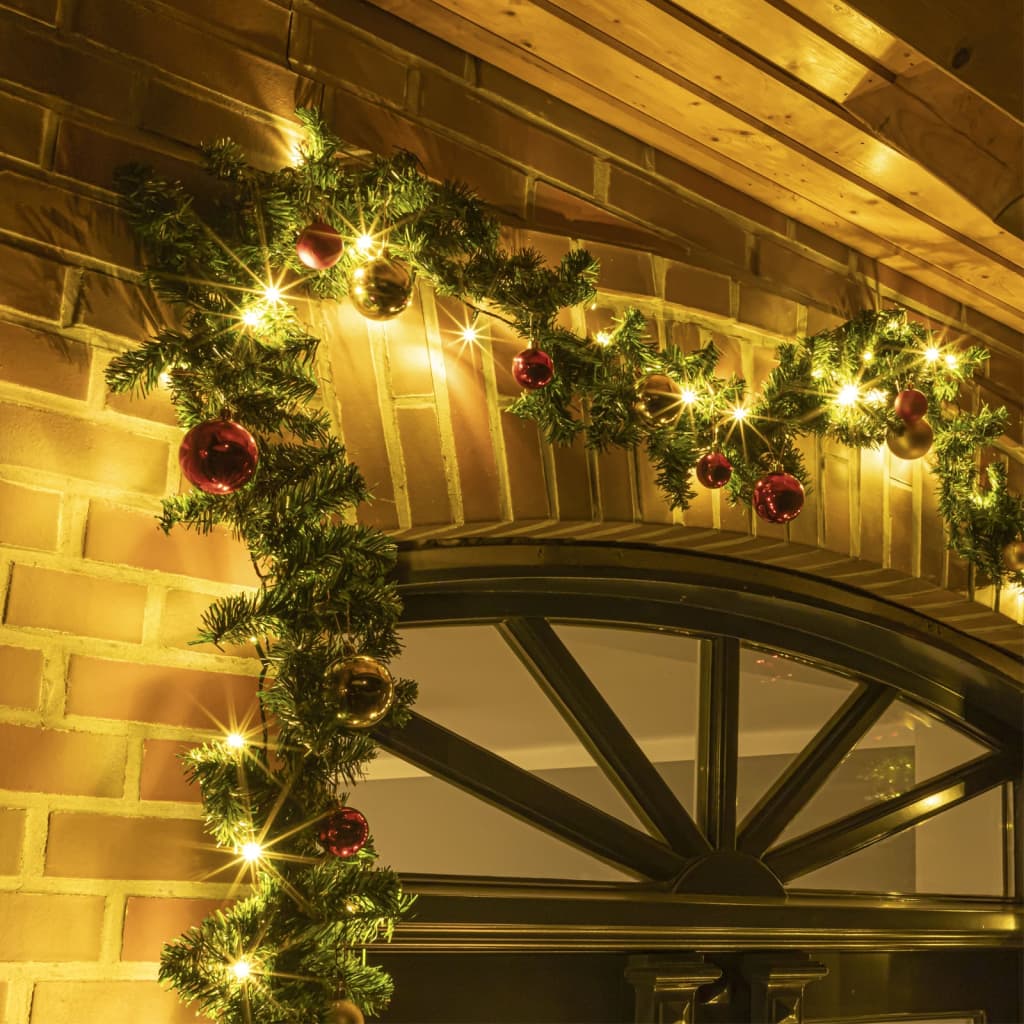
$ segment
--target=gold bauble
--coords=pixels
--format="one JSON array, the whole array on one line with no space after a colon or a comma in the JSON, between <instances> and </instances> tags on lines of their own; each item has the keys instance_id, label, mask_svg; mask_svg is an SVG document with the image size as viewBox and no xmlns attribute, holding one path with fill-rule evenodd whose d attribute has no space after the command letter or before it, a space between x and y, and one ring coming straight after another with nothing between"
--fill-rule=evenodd
<instances>
[{"instance_id":1,"label":"gold bauble","mask_svg":"<svg viewBox=\"0 0 1024 1024\"><path fill-rule=\"evenodd\" d=\"M679 420L683 410L682 396L680 385L669 376L662 374L652 374L642 382L636 404L636 408L642 418L649 426L658 428L671 427Z\"/></svg>"},{"instance_id":2,"label":"gold bauble","mask_svg":"<svg viewBox=\"0 0 1024 1024\"><path fill-rule=\"evenodd\" d=\"M328 681L335 688L339 698L338 716L347 728L360 729L372 728L385 716L393 703L395 690L393 678L385 666L372 657L361 655L345 659L328 668Z\"/></svg>"},{"instance_id":3,"label":"gold bauble","mask_svg":"<svg viewBox=\"0 0 1024 1024\"><path fill-rule=\"evenodd\" d=\"M1004 566L1011 572L1024 572L1024 540L1018 539L1006 545L1003 549L1002 554Z\"/></svg>"},{"instance_id":4,"label":"gold bauble","mask_svg":"<svg viewBox=\"0 0 1024 1024\"><path fill-rule=\"evenodd\" d=\"M932 429L928 423L923 419L911 424L904 424L898 429L890 429L887 436L887 445L891 452L898 457L905 460L914 460L922 457L930 450L934 437Z\"/></svg>"},{"instance_id":5,"label":"gold bauble","mask_svg":"<svg viewBox=\"0 0 1024 1024\"><path fill-rule=\"evenodd\" d=\"M359 266L351 273L349 293L353 305L364 317L376 321L388 320L402 313L408 307L412 294L412 276L407 266L399 260L381 256Z\"/></svg>"},{"instance_id":6,"label":"gold bauble","mask_svg":"<svg viewBox=\"0 0 1024 1024\"><path fill-rule=\"evenodd\" d=\"M327 1018L328 1024L365 1024L365 1018L359 1007L348 999L340 999L331 1004Z\"/></svg>"}]
</instances>

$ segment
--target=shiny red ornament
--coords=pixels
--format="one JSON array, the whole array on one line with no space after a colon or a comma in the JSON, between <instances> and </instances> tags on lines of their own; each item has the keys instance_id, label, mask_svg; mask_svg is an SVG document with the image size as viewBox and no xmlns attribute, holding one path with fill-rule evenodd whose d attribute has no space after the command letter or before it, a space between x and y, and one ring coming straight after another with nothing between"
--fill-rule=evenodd
<instances>
[{"instance_id":1,"label":"shiny red ornament","mask_svg":"<svg viewBox=\"0 0 1024 1024\"><path fill-rule=\"evenodd\" d=\"M320 844L326 851L339 858L347 858L359 851L365 844L369 836L369 826L366 818L355 808L344 806L332 812L320 827L317 837Z\"/></svg>"},{"instance_id":2,"label":"shiny red ornament","mask_svg":"<svg viewBox=\"0 0 1024 1024\"><path fill-rule=\"evenodd\" d=\"M324 222L316 221L309 225L300 232L296 242L296 252L300 261L309 268L318 271L323 271L335 265L343 255L344 243L342 235L335 229Z\"/></svg>"},{"instance_id":3,"label":"shiny red ornament","mask_svg":"<svg viewBox=\"0 0 1024 1024\"><path fill-rule=\"evenodd\" d=\"M779 471L767 474L755 483L752 496L753 507L758 516L772 523L787 523L796 517L802 509L805 498L804 488L799 480L791 474Z\"/></svg>"},{"instance_id":4,"label":"shiny red ornament","mask_svg":"<svg viewBox=\"0 0 1024 1024\"><path fill-rule=\"evenodd\" d=\"M896 396L894 403L894 412L904 423L913 424L921 420L928 410L928 401L926 395L915 389L905 389Z\"/></svg>"},{"instance_id":5,"label":"shiny red ornament","mask_svg":"<svg viewBox=\"0 0 1024 1024\"><path fill-rule=\"evenodd\" d=\"M514 357L512 368L513 377L521 387L531 390L539 389L548 385L553 378L554 374L553 362L550 356L542 350L537 348L527 348Z\"/></svg>"},{"instance_id":6,"label":"shiny red ornament","mask_svg":"<svg viewBox=\"0 0 1024 1024\"><path fill-rule=\"evenodd\" d=\"M194 485L207 493L224 495L236 491L251 479L257 467L259 455L255 440L249 432L239 424L229 420L214 420L197 425L186 434L179 449L179 464L184 475Z\"/></svg>"},{"instance_id":7,"label":"shiny red ornament","mask_svg":"<svg viewBox=\"0 0 1024 1024\"><path fill-rule=\"evenodd\" d=\"M731 478L733 467L728 458L720 452L713 451L702 456L696 464L695 473L698 480L704 487L711 489L718 489L724 486Z\"/></svg>"}]
</instances>

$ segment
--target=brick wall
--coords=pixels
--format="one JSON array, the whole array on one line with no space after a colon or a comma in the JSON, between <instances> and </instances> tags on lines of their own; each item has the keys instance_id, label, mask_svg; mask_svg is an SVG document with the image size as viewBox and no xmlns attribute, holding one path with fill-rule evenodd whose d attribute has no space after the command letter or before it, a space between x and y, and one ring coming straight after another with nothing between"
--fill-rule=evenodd
<instances>
[{"instance_id":1,"label":"brick wall","mask_svg":"<svg viewBox=\"0 0 1024 1024\"><path fill-rule=\"evenodd\" d=\"M152 520L160 495L179 486L175 452L180 435L165 396L134 402L106 395L101 374L108 360L160 318L159 306L137 286L137 251L108 188L115 166L139 158L193 183L199 141L231 133L263 165L285 162L296 137L293 107L318 103L347 140L385 153L398 145L420 154L432 174L465 178L505 213L511 236L556 256L579 239L591 244L604 266L597 307L572 313L574 327L597 329L628 303L640 304L660 341L692 347L713 336L724 350L724 367L762 378L779 338L827 326L875 300L899 299L953 338L978 339L994 353L985 398L1020 398L1021 336L734 191L435 39L354 0L283 3L266 0L0 0L0 449L0 900L0 1022L46 1024L138 1019L157 1024L195 1018L154 983L158 947L227 894L217 858L200 845L199 807L178 773L177 752L251 708L255 667L244 651L189 646L199 613L211 598L254 581L244 553L226 535L162 537ZM699 547L824 573L921 606L993 642L1020 643L1013 625L963 596L964 567L945 555L930 480L919 465L811 445L815 495L789 530L754 522L705 491L684 518L668 512L647 465L625 454L546 449L532 427L502 412L516 392L507 369L518 342L492 327L477 350L462 353L452 342L460 314L422 289L414 309L393 326L369 326L344 306L316 310L339 428L379 499L365 517L405 538L479 534L618 538ZM1001 448L1017 488L1024 485L1019 413Z\"/></svg>"}]
</instances>

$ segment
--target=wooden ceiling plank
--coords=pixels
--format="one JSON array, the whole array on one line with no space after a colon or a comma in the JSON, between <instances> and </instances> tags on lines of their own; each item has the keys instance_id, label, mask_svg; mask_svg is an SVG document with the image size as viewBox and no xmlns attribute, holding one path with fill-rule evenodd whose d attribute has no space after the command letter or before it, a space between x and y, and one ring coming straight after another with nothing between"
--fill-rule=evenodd
<instances>
[{"instance_id":1,"label":"wooden ceiling plank","mask_svg":"<svg viewBox=\"0 0 1024 1024\"><path fill-rule=\"evenodd\" d=\"M883 182L897 199L1024 266L1024 242L995 225L992 219L1012 198L1016 182L1008 179L1011 172L981 152L971 153L964 147L965 140L951 132L930 149L936 160L948 151L951 159L973 158L968 172L978 182L977 206L928 169L864 128L863 123L838 104L824 102L807 86L722 39L711 39L686 24L677 4L671 11L649 0L635 0L626 8L617 8L601 0L534 0L533 6L503 0L521 21L537 10L546 13L561 12L570 31L584 23L595 31L589 44L598 54L614 48L630 63L647 63L652 76L671 72L679 84L695 86L729 107L729 112L749 114L750 127L787 139L874 186L881 166L885 171ZM689 133L720 132L716 127L701 124L704 108L692 107L687 116ZM542 31L548 26L539 21L537 28ZM537 33L530 33L535 49Z\"/></svg>"},{"instance_id":2,"label":"wooden ceiling plank","mask_svg":"<svg viewBox=\"0 0 1024 1024\"><path fill-rule=\"evenodd\" d=\"M1019 278L1012 274L1007 288L981 288L951 276L946 268L941 236L926 239L926 245L918 247L916 238L897 243L888 239L890 223L882 217L876 231L860 220L854 222L836 203L834 195L827 197L828 205L810 199L755 169L706 146L585 79L574 76L544 58L454 12L445 0L370 0L378 6L523 79L533 85L564 98L615 127L653 145L811 227L821 231L886 264L895 258L904 271L1018 330L1024 327L1022 304L1004 301L1019 293ZM992 270L991 261L967 252L962 258L974 261L985 275ZM924 248L927 258L916 249Z\"/></svg>"}]
</instances>

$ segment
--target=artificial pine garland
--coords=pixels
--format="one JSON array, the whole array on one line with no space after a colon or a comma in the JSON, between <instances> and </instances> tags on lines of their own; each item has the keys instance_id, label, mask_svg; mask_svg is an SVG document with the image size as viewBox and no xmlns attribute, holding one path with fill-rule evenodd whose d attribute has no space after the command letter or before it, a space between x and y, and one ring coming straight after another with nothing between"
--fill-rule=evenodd
<instances>
[{"instance_id":1,"label":"artificial pine garland","mask_svg":"<svg viewBox=\"0 0 1024 1024\"><path fill-rule=\"evenodd\" d=\"M403 281L417 275L466 304L469 336L479 316L501 318L527 341L524 393L511 410L536 421L550 441L566 444L580 434L594 447L646 445L672 506L684 508L693 495L689 472L701 455L715 449L732 469L731 499L748 501L766 471L804 475L796 438L812 432L857 447L876 447L901 423L888 409L898 389L919 388L932 409L941 507L954 549L996 581L1024 579L1002 562L1004 548L1024 530L1024 503L1008 493L1002 467L990 466L985 487L976 475L977 450L1002 432L1006 413L947 411L985 357L983 350L945 351L901 311L862 314L839 329L779 348L779 364L755 397L740 378L718 379L713 346L690 355L646 341L642 316L630 310L609 335L583 339L555 324L560 309L592 299L598 266L585 249L573 249L551 268L532 249L502 250L497 219L461 184L430 182L411 155L369 159L347 152L313 112L300 111L309 133L298 165L270 172L250 168L233 142L220 142L203 150L214 183L201 199L139 167L126 168L117 179L128 216L145 249L151 285L181 311L180 323L113 360L106 377L112 390L144 393L164 383L189 434L182 452L182 468L202 489L165 500L161 525L207 532L222 523L247 544L260 582L255 592L218 599L204 615L201 641L253 643L260 660L258 727L193 749L185 764L202 793L208 832L252 882L250 895L165 947L159 975L207 1015L226 1024L316 1024L381 1011L391 995L391 979L365 960L365 947L389 934L412 904L393 871L378 866L371 838L343 839L360 817L338 794L359 781L375 752L372 724L403 725L417 688L410 680L387 681L387 698L370 717L352 715L346 685L358 664L379 684L399 646L395 633L400 607L391 575L396 551L388 536L354 522L354 508L370 496L320 407L314 369L318 342L300 322L293 298L352 299L369 317L384 318L403 308ZM646 390L659 378L678 412L652 417ZM370 264L383 270L381 295L360 294ZM210 470L219 444L233 461L227 476Z\"/></svg>"}]
</instances>

